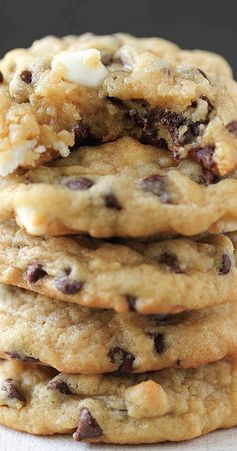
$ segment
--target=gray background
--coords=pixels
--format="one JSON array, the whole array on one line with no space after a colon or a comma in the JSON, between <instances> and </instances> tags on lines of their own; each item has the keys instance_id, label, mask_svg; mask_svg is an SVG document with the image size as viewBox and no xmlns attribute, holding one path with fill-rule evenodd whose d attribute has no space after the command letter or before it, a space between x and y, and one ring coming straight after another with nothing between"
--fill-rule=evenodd
<instances>
[{"instance_id":1,"label":"gray background","mask_svg":"<svg viewBox=\"0 0 237 451\"><path fill-rule=\"evenodd\" d=\"M215 51L225 56L233 66L237 75L236 45L237 41L237 0L161 0L36 0L0 0L0 54L14 47L27 46L35 39L47 34L63 35L72 33L79 34L85 31L93 31L100 34L116 31L124 31L133 33L140 36L151 35L160 36L174 41L184 48L200 48Z\"/></svg>"}]
</instances>

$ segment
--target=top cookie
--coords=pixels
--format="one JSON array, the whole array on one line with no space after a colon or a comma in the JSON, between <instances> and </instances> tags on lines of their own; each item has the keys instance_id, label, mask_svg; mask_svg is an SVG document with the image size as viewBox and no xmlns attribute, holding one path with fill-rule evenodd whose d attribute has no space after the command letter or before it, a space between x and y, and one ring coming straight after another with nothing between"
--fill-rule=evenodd
<instances>
[{"instance_id":1,"label":"top cookie","mask_svg":"<svg viewBox=\"0 0 237 451\"><path fill-rule=\"evenodd\" d=\"M132 136L143 142L166 148L173 152L178 158L184 158L188 155L195 160L201 160L214 173L226 174L237 166L236 109L237 103L237 86L231 77L231 71L227 63L219 56L199 51L183 51L173 44L158 38L141 39L121 34L109 36L96 36L88 34L79 37L47 38L35 43L28 49L19 49L9 52L0 63L1 77L2 81L0 93L0 175L5 176L19 167L34 167L59 155L67 157L73 144L92 144L110 141L125 135Z\"/></svg>"}]
</instances>

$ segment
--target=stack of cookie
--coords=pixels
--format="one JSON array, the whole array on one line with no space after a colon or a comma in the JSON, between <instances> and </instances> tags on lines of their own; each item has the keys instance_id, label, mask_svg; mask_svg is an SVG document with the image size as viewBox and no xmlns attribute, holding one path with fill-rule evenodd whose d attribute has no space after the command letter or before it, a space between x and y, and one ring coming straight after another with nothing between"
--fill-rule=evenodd
<instances>
[{"instance_id":1,"label":"stack of cookie","mask_svg":"<svg viewBox=\"0 0 237 451\"><path fill-rule=\"evenodd\" d=\"M36 434L73 433L78 441L117 443L145 443L189 439L213 430L237 424L236 392L237 388L237 273L235 262L237 243L237 87L228 65L220 56L200 51L183 51L173 44L158 38L138 39L122 34L98 37L88 34L78 37L46 38L34 43L31 48L10 51L1 62L0 109L0 298L0 423Z\"/></svg>"}]
</instances>

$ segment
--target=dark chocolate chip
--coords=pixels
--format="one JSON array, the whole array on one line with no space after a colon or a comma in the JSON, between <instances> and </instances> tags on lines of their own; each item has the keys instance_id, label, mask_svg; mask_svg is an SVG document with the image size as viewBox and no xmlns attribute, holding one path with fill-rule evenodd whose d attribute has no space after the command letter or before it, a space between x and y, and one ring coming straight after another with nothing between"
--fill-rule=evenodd
<instances>
[{"instance_id":1,"label":"dark chocolate chip","mask_svg":"<svg viewBox=\"0 0 237 451\"><path fill-rule=\"evenodd\" d=\"M47 273L43 268L41 264L37 263L32 263L34 264L29 265L26 272L27 282L30 284L35 283L40 279L47 275Z\"/></svg>"},{"instance_id":2,"label":"dark chocolate chip","mask_svg":"<svg viewBox=\"0 0 237 451\"><path fill-rule=\"evenodd\" d=\"M158 332L149 332L148 335L149 337L153 338L156 352L159 354L162 354L165 350L166 346L165 345L164 335Z\"/></svg>"},{"instance_id":3,"label":"dark chocolate chip","mask_svg":"<svg viewBox=\"0 0 237 451\"><path fill-rule=\"evenodd\" d=\"M118 211L122 209L121 205L120 205L118 200L116 196L112 193L110 193L104 196L104 198L106 207L112 209L118 210Z\"/></svg>"},{"instance_id":4,"label":"dark chocolate chip","mask_svg":"<svg viewBox=\"0 0 237 451\"><path fill-rule=\"evenodd\" d=\"M127 372L132 370L133 364L133 363L135 359L134 355L126 351L119 347L114 347L109 351L108 355L110 358L112 363L115 363L119 365L119 366L118 370L122 372Z\"/></svg>"},{"instance_id":5,"label":"dark chocolate chip","mask_svg":"<svg viewBox=\"0 0 237 451\"><path fill-rule=\"evenodd\" d=\"M85 439L88 439L100 437L103 433L103 432L99 425L88 409L84 407L81 411L80 416L80 421L77 429L73 436L73 438L77 441L81 441Z\"/></svg>"},{"instance_id":6,"label":"dark chocolate chip","mask_svg":"<svg viewBox=\"0 0 237 451\"><path fill-rule=\"evenodd\" d=\"M171 203L172 199L171 193L169 191L167 185L167 181L165 176L161 176L157 174L155 174L142 179L141 183L141 187L145 190L154 194L157 195L162 203Z\"/></svg>"},{"instance_id":7,"label":"dark chocolate chip","mask_svg":"<svg viewBox=\"0 0 237 451\"><path fill-rule=\"evenodd\" d=\"M173 254L165 252L166 253L163 253L159 256L158 261L160 264L164 264L168 266L172 271L178 274L182 274L183 272L180 267L178 260L178 258Z\"/></svg>"},{"instance_id":8,"label":"dark chocolate chip","mask_svg":"<svg viewBox=\"0 0 237 451\"><path fill-rule=\"evenodd\" d=\"M133 296L127 295L126 298L127 301L129 306L129 310L132 311L136 311L136 304L137 298Z\"/></svg>"},{"instance_id":9,"label":"dark chocolate chip","mask_svg":"<svg viewBox=\"0 0 237 451\"><path fill-rule=\"evenodd\" d=\"M237 120L235 120L226 125L226 127L228 131L236 136L237 136Z\"/></svg>"},{"instance_id":10,"label":"dark chocolate chip","mask_svg":"<svg viewBox=\"0 0 237 451\"><path fill-rule=\"evenodd\" d=\"M47 388L49 390L57 390L61 393L66 395L70 395L71 393L71 392L66 382L62 380L55 380L48 383Z\"/></svg>"},{"instance_id":11,"label":"dark chocolate chip","mask_svg":"<svg viewBox=\"0 0 237 451\"><path fill-rule=\"evenodd\" d=\"M4 81L3 73L0 71L0 83L3 83Z\"/></svg>"},{"instance_id":12,"label":"dark chocolate chip","mask_svg":"<svg viewBox=\"0 0 237 451\"><path fill-rule=\"evenodd\" d=\"M16 386L14 381L11 379L7 379L1 383L1 390L6 392L8 396L9 399L16 399L25 403L26 403L26 399L24 395L20 393L20 392Z\"/></svg>"},{"instance_id":13,"label":"dark chocolate chip","mask_svg":"<svg viewBox=\"0 0 237 451\"><path fill-rule=\"evenodd\" d=\"M62 182L62 184L72 190L87 190L93 186L94 185L94 181L92 179L85 177L78 177L73 179L67 180Z\"/></svg>"},{"instance_id":14,"label":"dark chocolate chip","mask_svg":"<svg viewBox=\"0 0 237 451\"><path fill-rule=\"evenodd\" d=\"M206 169L211 170L215 169L215 164L213 160L213 154L215 150L215 146L207 146L202 148L200 147L192 149L193 150L188 153L189 158L197 162Z\"/></svg>"},{"instance_id":15,"label":"dark chocolate chip","mask_svg":"<svg viewBox=\"0 0 237 451\"><path fill-rule=\"evenodd\" d=\"M219 271L220 275L224 275L228 273L229 273L231 266L231 261L228 255L227 254L223 254L221 260L221 266Z\"/></svg>"},{"instance_id":16,"label":"dark chocolate chip","mask_svg":"<svg viewBox=\"0 0 237 451\"><path fill-rule=\"evenodd\" d=\"M204 78L208 80L208 78L204 71L202 69L198 68L197 67L198 70Z\"/></svg>"},{"instance_id":17,"label":"dark chocolate chip","mask_svg":"<svg viewBox=\"0 0 237 451\"><path fill-rule=\"evenodd\" d=\"M107 100L113 105L119 108L119 109L124 108L124 104L123 104L122 100L116 97L111 96L107 96Z\"/></svg>"},{"instance_id":18,"label":"dark chocolate chip","mask_svg":"<svg viewBox=\"0 0 237 451\"><path fill-rule=\"evenodd\" d=\"M63 294L72 295L76 294L77 293L81 290L83 286L83 282L78 280L73 280L68 277L57 277L55 280L55 285L58 291L62 292Z\"/></svg>"},{"instance_id":19,"label":"dark chocolate chip","mask_svg":"<svg viewBox=\"0 0 237 451\"><path fill-rule=\"evenodd\" d=\"M74 134L75 140L75 144L79 144L81 145L85 143L90 134L90 130L88 125L81 122L75 126L74 126L72 131Z\"/></svg>"},{"instance_id":20,"label":"dark chocolate chip","mask_svg":"<svg viewBox=\"0 0 237 451\"><path fill-rule=\"evenodd\" d=\"M204 168L203 171L202 175L199 182L207 186L211 184L215 184L219 182L221 180L220 176L212 172L207 169Z\"/></svg>"},{"instance_id":21,"label":"dark chocolate chip","mask_svg":"<svg viewBox=\"0 0 237 451\"><path fill-rule=\"evenodd\" d=\"M25 82L27 84L31 84L32 80L32 72L28 70L24 70L20 75L20 77L24 83Z\"/></svg>"},{"instance_id":22,"label":"dark chocolate chip","mask_svg":"<svg viewBox=\"0 0 237 451\"><path fill-rule=\"evenodd\" d=\"M5 353L10 359L15 360L30 363L38 363L39 361L39 359L29 356L24 355L17 352L7 352Z\"/></svg>"}]
</instances>

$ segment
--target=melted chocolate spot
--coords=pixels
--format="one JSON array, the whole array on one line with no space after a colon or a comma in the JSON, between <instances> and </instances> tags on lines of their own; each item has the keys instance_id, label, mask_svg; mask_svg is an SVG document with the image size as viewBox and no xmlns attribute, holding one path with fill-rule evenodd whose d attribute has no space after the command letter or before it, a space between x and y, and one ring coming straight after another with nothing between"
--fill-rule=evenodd
<instances>
[{"instance_id":1,"label":"melted chocolate spot","mask_svg":"<svg viewBox=\"0 0 237 451\"><path fill-rule=\"evenodd\" d=\"M133 296L127 295L126 298L129 306L129 310L132 311L136 311L136 304L137 298Z\"/></svg>"},{"instance_id":2,"label":"melted chocolate spot","mask_svg":"<svg viewBox=\"0 0 237 451\"><path fill-rule=\"evenodd\" d=\"M228 273L229 273L231 266L231 261L228 255L227 254L223 254L221 260L221 266L219 271L220 275L224 275Z\"/></svg>"},{"instance_id":3,"label":"melted chocolate spot","mask_svg":"<svg viewBox=\"0 0 237 451\"><path fill-rule=\"evenodd\" d=\"M236 136L237 136L237 121L234 121L230 122L230 123L226 125L226 127L228 131Z\"/></svg>"},{"instance_id":4,"label":"melted chocolate spot","mask_svg":"<svg viewBox=\"0 0 237 451\"><path fill-rule=\"evenodd\" d=\"M0 71L0 83L3 83L4 81L3 73Z\"/></svg>"},{"instance_id":5,"label":"melted chocolate spot","mask_svg":"<svg viewBox=\"0 0 237 451\"><path fill-rule=\"evenodd\" d=\"M207 186L211 184L214 184L219 182L220 180L220 176L212 172L207 169L203 169L203 171L202 175L200 179L200 183L201 183Z\"/></svg>"},{"instance_id":6,"label":"melted chocolate spot","mask_svg":"<svg viewBox=\"0 0 237 451\"><path fill-rule=\"evenodd\" d=\"M119 108L120 109L124 109L124 105L121 99L120 99L116 97L111 96L107 96L107 100L113 105Z\"/></svg>"},{"instance_id":7,"label":"melted chocolate spot","mask_svg":"<svg viewBox=\"0 0 237 451\"><path fill-rule=\"evenodd\" d=\"M6 392L8 396L9 399L16 399L25 403L26 403L26 399L25 396L23 396L17 388L14 381L11 379L7 379L1 383L1 390Z\"/></svg>"},{"instance_id":8,"label":"melted chocolate spot","mask_svg":"<svg viewBox=\"0 0 237 451\"><path fill-rule=\"evenodd\" d=\"M61 277L63 278L57 277L55 280L55 285L57 289L58 290L64 294L71 295L73 295L77 293L81 290L83 286L83 282L78 280L73 280L68 277Z\"/></svg>"},{"instance_id":9,"label":"melted chocolate spot","mask_svg":"<svg viewBox=\"0 0 237 451\"><path fill-rule=\"evenodd\" d=\"M63 181L63 185L67 187L72 190L87 190L90 188L94 185L94 181L92 179L85 177L78 177L67 181Z\"/></svg>"},{"instance_id":10,"label":"melted chocolate spot","mask_svg":"<svg viewBox=\"0 0 237 451\"><path fill-rule=\"evenodd\" d=\"M154 340L155 349L158 354L162 354L165 350L165 344L164 335L158 332L151 332L147 334Z\"/></svg>"},{"instance_id":11,"label":"melted chocolate spot","mask_svg":"<svg viewBox=\"0 0 237 451\"><path fill-rule=\"evenodd\" d=\"M158 261L160 264L164 264L168 266L172 271L178 274L182 274L183 272L181 269L177 258L176 255L169 253L164 253L159 256Z\"/></svg>"},{"instance_id":12,"label":"melted chocolate spot","mask_svg":"<svg viewBox=\"0 0 237 451\"><path fill-rule=\"evenodd\" d=\"M20 75L21 80L27 84L31 84L32 80L32 72L28 70L24 70Z\"/></svg>"},{"instance_id":13,"label":"melted chocolate spot","mask_svg":"<svg viewBox=\"0 0 237 451\"><path fill-rule=\"evenodd\" d=\"M121 205L120 205L118 200L116 196L112 193L105 195L104 200L105 200L105 204L107 208L118 210L118 211L122 209Z\"/></svg>"},{"instance_id":14,"label":"melted chocolate spot","mask_svg":"<svg viewBox=\"0 0 237 451\"><path fill-rule=\"evenodd\" d=\"M40 360L33 357L24 355L17 352L7 352L4 354L8 355L8 356L10 359L24 362L31 363L38 363L39 361Z\"/></svg>"},{"instance_id":15,"label":"melted chocolate spot","mask_svg":"<svg viewBox=\"0 0 237 451\"><path fill-rule=\"evenodd\" d=\"M119 347L114 347L109 351L108 355L110 358L112 363L115 363L119 365L119 366L118 370L122 372L127 372L132 370L133 363L135 359L134 355L126 351Z\"/></svg>"},{"instance_id":16,"label":"melted chocolate spot","mask_svg":"<svg viewBox=\"0 0 237 451\"><path fill-rule=\"evenodd\" d=\"M47 275L47 273L43 268L41 264L37 263L34 263L29 266L28 267L26 273L27 282L30 284L35 283L40 279Z\"/></svg>"},{"instance_id":17,"label":"melted chocolate spot","mask_svg":"<svg viewBox=\"0 0 237 451\"><path fill-rule=\"evenodd\" d=\"M47 388L49 390L57 390L61 393L66 395L70 395L71 393L71 392L67 384L67 383L62 380L55 380L48 383Z\"/></svg>"},{"instance_id":18,"label":"melted chocolate spot","mask_svg":"<svg viewBox=\"0 0 237 451\"><path fill-rule=\"evenodd\" d=\"M81 411L80 417L80 421L77 429L73 436L76 441L81 441L85 439L88 439L100 437L103 433L102 429L100 427L94 417L93 417L88 409L84 407Z\"/></svg>"},{"instance_id":19,"label":"melted chocolate spot","mask_svg":"<svg viewBox=\"0 0 237 451\"><path fill-rule=\"evenodd\" d=\"M213 154L215 150L215 146L205 146L207 147L199 148L195 148L191 151L189 153L189 158L195 161L205 168L209 170L213 170L217 167L216 166L213 160Z\"/></svg>"},{"instance_id":20,"label":"melted chocolate spot","mask_svg":"<svg viewBox=\"0 0 237 451\"><path fill-rule=\"evenodd\" d=\"M146 191L150 192L158 196L161 202L164 203L171 203L172 199L172 197L168 189L167 184L167 180L165 176L161 176L157 174L155 174L142 179L141 183L141 187Z\"/></svg>"}]
</instances>

